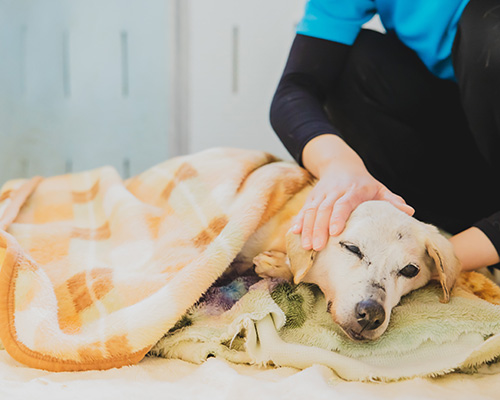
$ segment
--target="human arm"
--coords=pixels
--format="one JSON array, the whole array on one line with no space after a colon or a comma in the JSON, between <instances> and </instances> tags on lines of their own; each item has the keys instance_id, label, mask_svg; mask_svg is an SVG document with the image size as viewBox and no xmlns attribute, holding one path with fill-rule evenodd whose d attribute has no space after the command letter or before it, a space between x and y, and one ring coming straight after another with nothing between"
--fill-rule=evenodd
<instances>
[{"instance_id":1,"label":"human arm","mask_svg":"<svg viewBox=\"0 0 500 400\"><path fill-rule=\"evenodd\" d=\"M474 226L451 237L450 240L454 248L455 253L461 263L463 271L467 271L474 270L500 263L500 258L494 245L485 233L480 229Z\"/></svg>"},{"instance_id":2,"label":"human arm","mask_svg":"<svg viewBox=\"0 0 500 400\"><path fill-rule=\"evenodd\" d=\"M303 248L321 250L325 246L329 234L338 234L343 230L346 220L357 205L366 200L387 200L411 215L414 210L405 204L403 200L389 191L385 186L370 175L360 157L337 134L323 107L329 93L333 92L342 72L349 50L349 46L329 41L301 35L297 35L292 47L288 61L271 106L271 122L277 134L295 159L319 179L302 209L294 221L294 231L301 234Z\"/></svg>"},{"instance_id":3,"label":"human arm","mask_svg":"<svg viewBox=\"0 0 500 400\"><path fill-rule=\"evenodd\" d=\"M477 222L470 228L451 237L450 240L454 247L455 253L459 259L462 265L462 270L467 271L494 265L500 263L500 211L492 215Z\"/></svg>"}]
</instances>

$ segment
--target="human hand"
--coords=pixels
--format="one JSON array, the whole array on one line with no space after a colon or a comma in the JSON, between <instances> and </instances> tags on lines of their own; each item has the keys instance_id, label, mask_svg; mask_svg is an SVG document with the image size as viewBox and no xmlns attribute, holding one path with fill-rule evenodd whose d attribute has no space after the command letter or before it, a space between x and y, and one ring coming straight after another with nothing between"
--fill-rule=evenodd
<instances>
[{"instance_id":1,"label":"human hand","mask_svg":"<svg viewBox=\"0 0 500 400\"><path fill-rule=\"evenodd\" d=\"M310 193L304 205L294 220L292 229L294 233L301 233L302 246L307 250L313 249L317 251L324 249L329 235L337 236L342 232L351 213L362 202L372 200L384 200L389 202L399 209L412 216L415 210L406 204L403 198L395 194L372 176L363 165L358 163L332 162L322 171L316 184Z\"/></svg>"}]
</instances>

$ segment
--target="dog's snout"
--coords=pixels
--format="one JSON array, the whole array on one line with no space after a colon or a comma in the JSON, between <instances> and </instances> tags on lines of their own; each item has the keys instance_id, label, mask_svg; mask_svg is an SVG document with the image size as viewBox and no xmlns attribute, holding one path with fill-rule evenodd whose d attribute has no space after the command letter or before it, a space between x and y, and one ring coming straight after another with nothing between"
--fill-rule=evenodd
<instances>
[{"instance_id":1,"label":"dog's snout","mask_svg":"<svg viewBox=\"0 0 500 400\"><path fill-rule=\"evenodd\" d=\"M383 306L379 303L373 300L365 300L356 304L355 311L357 322L361 326L363 331L366 330L374 330L380 326L384 322L385 318L385 312Z\"/></svg>"}]
</instances>

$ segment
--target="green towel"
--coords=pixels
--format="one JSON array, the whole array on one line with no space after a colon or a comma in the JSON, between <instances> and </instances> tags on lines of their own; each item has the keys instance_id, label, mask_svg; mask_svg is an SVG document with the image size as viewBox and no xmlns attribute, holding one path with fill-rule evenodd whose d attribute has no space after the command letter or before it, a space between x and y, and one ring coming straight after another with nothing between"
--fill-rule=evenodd
<instances>
[{"instance_id":1,"label":"green towel","mask_svg":"<svg viewBox=\"0 0 500 400\"><path fill-rule=\"evenodd\" d=\"M433 283L406 296L393 311L388 329L378 340L371 342L354 342L344 335L326 310L327 306L322 292L315 285L307 284L292 285L284 281L269 279L257 281L253 278L242 277L222 286L215 285L152 350L151 354L199 363L212 356L224 358L231 362L267 365L288 366L303 369L315 364L322 364L332 368L342 379L366 381L373 380L390 381L416 377L438 376L453 371L472 372L481 365L496 360L500 355L500 307L479 299L453 297L447 305L440 302L441 288Z\"/></svg>"}]
</instances>

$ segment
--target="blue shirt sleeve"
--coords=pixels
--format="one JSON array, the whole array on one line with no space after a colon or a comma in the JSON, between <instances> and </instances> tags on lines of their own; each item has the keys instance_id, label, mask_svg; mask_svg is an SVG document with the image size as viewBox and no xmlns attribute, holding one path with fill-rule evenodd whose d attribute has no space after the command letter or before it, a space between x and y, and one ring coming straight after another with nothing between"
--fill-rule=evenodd
<instances>
[{"instance_id":1,"label":"blue shirt sleeve","mask_svg":"<svg viewBox=\"0 0 500 400\"><path fill-rule=\"evenodd\" d=\"M298 34L329 40L348 45L352 45L360 31L363 24L370 20L376 12L374 0L308 0L303 18L299 23L297 29Z\"/></svg>"}]
</instances>

